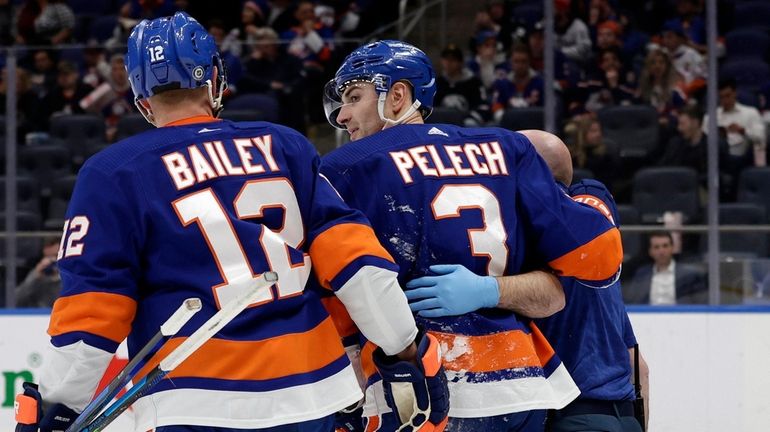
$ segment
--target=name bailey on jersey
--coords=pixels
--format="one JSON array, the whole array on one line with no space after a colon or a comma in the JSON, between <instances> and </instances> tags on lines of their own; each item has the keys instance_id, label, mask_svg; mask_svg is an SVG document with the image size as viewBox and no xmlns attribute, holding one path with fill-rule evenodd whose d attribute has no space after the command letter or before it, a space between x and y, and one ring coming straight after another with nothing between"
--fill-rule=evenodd
<instances>
[{"instance_id":1,"label":"name bailey on jersey","mask_svg":"<svg viewBox=\"0 0 770 432\"><path fill-rule=\"evenodd\" d=\"M426 177L463 177L477 175L508 175L506 163L503 152L498 142L494 141L487 143L469 143L461 145L447 145L443 146L423 145L412 147L402 151L389 152L404 182L408 184L413 182L410 171L416 168ZM444 153L446 157L442 158L439 152Z\"/></svg>"},{"instance_id":2,"label":"name bailey on jersey","mask_svg":"<svg viewBox=\"0 0 770 432\"><path fill-rule=\"evenodd\" d=\"M202 182L222 176L241 176L247 174L257 174L266 172L265 164L272 173L280 170L272 154L272 135L265 135L260 137L246 138L236 138L228 141L226 145L234 145L239 159L233 162L225 149L225 144L219 140L189 145L185 151L177 151L163 155L162 160L177 189L181 190ZM258 164L255 158L262 159Z\"/></svg>"}]
</instances>

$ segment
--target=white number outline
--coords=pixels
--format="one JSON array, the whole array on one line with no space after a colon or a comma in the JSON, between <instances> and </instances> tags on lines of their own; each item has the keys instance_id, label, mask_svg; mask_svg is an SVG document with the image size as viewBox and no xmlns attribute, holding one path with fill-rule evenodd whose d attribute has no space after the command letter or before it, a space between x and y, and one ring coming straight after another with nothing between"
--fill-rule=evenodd
<instances>
[{"instance_id":1,"label":"white number outline","mask_svg":"<svg viewBox=\"0 0 770 432\"><path fill-rule=\"evenodd\" d=\"M79 256L83 254L85 244L81 240L87 235L90 225L90 221L87 216L79 215L64 221L64 223L57 259Z\"/></svg>"},{"instance_id":2,"label":"white number outline","mask_svg":"<svg viewBox=\"0 0 770 432\"><path fill-rule=\"evenodd\" d=\"M435 195L431 203L431 208L434 219L438 221L444 219L460 217L462 210L479 209L484 226L480 228L468 228L467 233L472 256L488 258L487 269L487 274L493 276L503 276L507 264L509 253L507 242L507 232L502 220L499 200L493 191L480 184L445 184Z\"/></svg>"},{"instance_id":3,"label":"white number outline","mask_svg":"<svg viewBox=\"0 0 770 432\"><path fill-rule=\"evenodd\" d=\"M304 241L304 226L292 185L285 177L246 181L232 202L237 216L241 220L261 217L266 208L283 208L283 222L281 227L274 231L264 226L260 238L260 244L271 271L277 271L282 285L275 284L275 293L270 286L249 308L281 299L301 295L310 273L310 256L303 253L303 263L291 264L288 247L298 248ZM173 201L172 206L183 226L187 227L193 223L197 224L216 264L223 282L212 287L212 293L219 308L227 299L236 296L238 290L244 289L249 280L256 278L249 259L226 211L211 187L185 195ZM285 231L290 229L296 239L297 229L301 236L298 241L286 238ZM276 248L279 243L284 256L277 256ZM222 243L231 244L223 249ZM201 219L201 214L205 217L205 221Z\"/></svg>"}]
</instances>

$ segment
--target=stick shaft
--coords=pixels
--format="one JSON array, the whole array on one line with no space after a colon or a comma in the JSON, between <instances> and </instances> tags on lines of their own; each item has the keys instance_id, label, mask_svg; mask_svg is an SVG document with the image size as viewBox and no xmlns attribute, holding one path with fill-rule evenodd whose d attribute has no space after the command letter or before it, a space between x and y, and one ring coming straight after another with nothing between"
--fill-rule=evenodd
<instances>
[{"instance_id":1,"label":"stick shaft","mask_svg":"<svg viewBox=\"0 0 770 432\"><path fill-rule=\"evenodd\" d=\"M160 364L138 382L125 394L111 405L80 432L98 432L108 425L136 401L145 394L171 371L191 355L202 345L217 333L236 316L259 298L264 290L277 282L279 276L274 272L265 272L258 278L254 280L252 285L241 295L225 305L182 343L161 360Z\"/></svg>"},{"instance_id":2,"label":"stick shaft","mask_svg":"<svg viewBox=\"0 0 770 432\"><path fill-rule=\"evenodd\" d=\"M110 382L84 409L75 421L68 427L66 432L74 432L91 422L99 413L134 376L140 369L139 364L156 346L162 340L172 336L201 309L201 300L196 298L185 299L178 309L162 324L160 329L150 340Z\"/></svg>"}]
</instances>

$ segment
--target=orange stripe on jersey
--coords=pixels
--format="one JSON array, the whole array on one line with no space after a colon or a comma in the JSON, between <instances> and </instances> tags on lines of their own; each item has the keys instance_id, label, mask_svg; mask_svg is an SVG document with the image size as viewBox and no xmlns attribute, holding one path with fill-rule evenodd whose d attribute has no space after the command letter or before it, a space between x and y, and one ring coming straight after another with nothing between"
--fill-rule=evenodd
<instances>
[{"instance_id":1,"label":"orange stripe on jersey","mask_svg":"<svg viewBox=\"0 0 770 432\"><path fill-rule=\"evenodd\" d=\"M374 432L378 431L380 424L380 420L379 416L375 415L376 416L372 416L368 417L368 419L366 427L365 432Z\"/></svg>"},{"instance_id":2,"label":"orange stripe on jersey","mask_svg":"<svg viewBox=\"0 0 770 432\"><path fill-rule=\"evenodd\" d=\"M585 280L605 280L616 274L622 261L623 252L619 230L613 227L587 243L550 262L549 266L561 276L567 276Z\"/></svg>"},{"instance_id":3,"label":"orange stripe on jersey","mask_svg":"<svg viewBox=\"0 0 770 432\"><path fill-rule=\"evenodd\" d=\"M331 363L345 354L337 332L331 319L327 318L317 326L305 332L287 334L259 341L235 341L219 339L210 339L178 367L169 374L169 378L184 377L210 378L232 380L266 380L315 371ZM135 382L145 375L154 367L172 350L181 344L187 338L173 338L161 348L135 378Z\"/></svg>"},{"instance_id":4,"label":"orange stripe on jersey","mask_svg":"<svg viewBox=\"0 0 770 432\"><path fill-rule=\"evenodd\" d=\"M193 124L198 123L206 123L220 121L222 120L208 115L198 115L173 121L164 125L165 126L176 126Z\"/></svg>"},{"instance_id":5,"label":"orange stripe on jersey","mask_svg":"<svg viewBox=\"0 0 770 432\"><path fill-rule=\"evenodd\" d=\"M437 332L429 332L438 339L442 347L443 365L446 370L455 371L482 372L491 372L501 370L528 367L540 367L541 363L533 344L532 337L520 330L512 330L493 334L477 336L468 336Z\"/></svg>"},{"instance_id":6,"label":"orange stripe on jersey","mask_svg":"<svg viewBox=\"0 0 770 432\"><path fill-rule=\"evenodd\" d=\"M529 326L532 332L530 335L537 355L542 365L545 366L555 354L555 352L550 344L533 321Z\"/></svg>"},{"instance_id":7,"label":"orange stripe on jersey","mask_svg":"<svg viewBox=\"0 0 770 432\"><path fill-rule=\"evenodd\" d=\"M610 210L606 203L600 199L594 196L586 194L581 195L577 195L572 197L574 201L582 203L590 206L597 210L604 215L607 219L611 221L613 225L617 225L613 218Z\"/></svg>"},{"instance_id":8,"label":"orange stripe on jersey","mask_svg":"<svg viewBox=\"0 0 770 432\"><path fill-rule=\"evenodd\" d=\"M137 306L136 301L124 295L100 292L89 292L70 296L61 297L55 301L52 312L48 332L50 336L54 336L77 331L90 333L120 343L127 337L131 329L131 324L135 316Z\"/></svg>"},{"instance_id":9,"label":"orange stripe on jersey","mask_svg":"<svg viewBox=\"0 0 770 432\"><path fill-rule=\"evenodd\" d=\"M360 354L361 367L365 377L367 380L373 375L377 372L376 368L373 362L373 353L377 346L371 342L367 341L362 348Z\"/></svg>"},{"instance_id":10,"label":"orange stripe on jersey","mask_svg":"<svg viewBox=\"0 0 770 432\"><path fill-rule=\"evenodd\" d=\"M536 339L520 330L512 330L489 335L475 336L458 335L450 333L428 332L437 339L442 351L442 363L445 369L453 371L485 372L524 367L536 367L545 365L546 357L550 359L554 352L542 334L537 330ZM372 343L367 341L360 353L362 371L367 380L377 371L372 359L373 352L377 347Z\"/></svg>"},{"instance_id":11,"label":"orange stripe on jersey","mask_svg":"<svg viewBox=\"0 0 770 432\"><path fill-rule=\"evenodd\" d=\"M323 232L313 241L309 252L320 283L326 288L330 288L330 283L348 263L357 258L364 256L375 256L394 262L391 256L380 244L371 227L362 224L350 223L344 223L332 227Z\"/></svg>"},{"instance_id":12,"label":"orange stripe on jersey","mask_svg":"<svg viewBox=\"0 0 770 432\"><path fill-rule=\"evenodd\" d=\"M357 328L355 324L352 320L348 312L340 300L335 296L331 297L324 297L320 299L322 303L331 317L338 332L341 337L347 337L357 333Z\"/></svg>"}]
</instances>

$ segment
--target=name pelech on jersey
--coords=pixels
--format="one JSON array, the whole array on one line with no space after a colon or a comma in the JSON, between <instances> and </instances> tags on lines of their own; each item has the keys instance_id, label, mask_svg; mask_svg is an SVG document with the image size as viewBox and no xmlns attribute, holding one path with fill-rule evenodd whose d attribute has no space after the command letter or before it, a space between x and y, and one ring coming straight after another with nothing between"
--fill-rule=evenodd
<instances>
[{"instance_id":1,"label":"name pelech on jersey","mask_svg":"<svg viewBox=\"0 0 770 432\"><path fill-rule=\"evenodd\" d=\"M53 310L49 331L60 366L73 361L80 348L111 354L123 339L128 338L129 356L139 350L186 297L200 297L204 309L146 364L138 378L258 275L269 269L279 273L279 283L263 291L262 298L234 320L135 405L137 427L145 430L184 419L192 424L232 427L260 428L318 418L357 401L361 393L334 326L315 291L304 289L311 275L326 289L336 290L366 265L396 271L392 259L369 233L371 229L362 214L347 207L318 171L320 160L312 145L293 130L265 123L208 122L156 129L117 143L88 161L82 169L69 207L60 256L63 291ZM66 375L66 365L52 368L62 384L49 380L48 392L73 408L82 408L98 380L99 363L77 377ZM73 388L86 389L82 398L65 388L77 380Z\"/></svg>"},{"instance_id":2,"label":"name pelech on jersey","mask_svg":"<svg viewBox=\"0 0 770 432\"><path fill-rule=\"evenodd\" d=\"M557 187L548 168L525 137L504 129L488 128L471 129L445 125L401 125L348 144L324 156L321 169L348 204L365 212L380 240L397 261L401 285L413 278L426 275L431 264L462 264L477 274L510 275L548 266L559 274L573 276L586 281L604 281L617 273L621 256L611 252L619 247L619 234L606 218L592 209L577 203ZM528 319L502 309L484 309L462 316L417 320L437 336L442 345L444 366L450 383L452 417L481 417L532 409L561 408L577 396L578 390L562 364L536 326ZM368 342L362 350L362 364L369 378L367 412L379 411L377 376L367 356L374 347Z\"/></svg>"}]
</instances>

